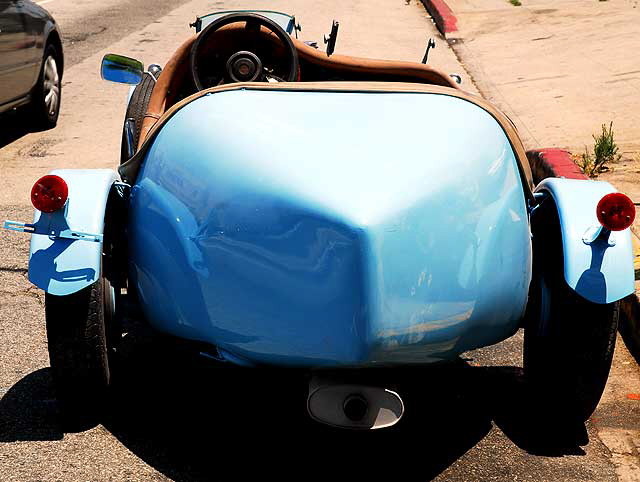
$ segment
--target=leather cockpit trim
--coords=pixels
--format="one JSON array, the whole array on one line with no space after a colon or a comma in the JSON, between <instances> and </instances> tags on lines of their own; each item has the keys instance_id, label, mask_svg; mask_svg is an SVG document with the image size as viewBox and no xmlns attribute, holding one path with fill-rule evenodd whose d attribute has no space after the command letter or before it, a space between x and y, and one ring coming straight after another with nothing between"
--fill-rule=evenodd
<instances>
[{"instance_id":1,"label":"leather cockpit trim","mask_svg":"<svg viewBox=\"0 0 640 482\"><path fill-rule=\"evenodd\" d=\"M119 171L123 179L130 184L134 184L146 153L157 134L165 123L181 108L199 98L211 94L228 91L243 90L276 91L322 92L398 93L416 93L446 95L459 98L475 104L490 114L502 127L514 151L526 198L533 201L533 179L531 169L527 159L526 152L514 126L506 115L484 99L457 89L433 85L410 83L380 82L300 82L271 84L270 83L242 83L226 84L200 91L178 102L165 112L160 119L151 126L142 145L132 158L120 166Z\"/></svg>"},{"instance_id":2,"label":"leather cockpit trim","mask_svg":"<svg viewBox=\"0 0 640 482\"><path fill-rule=\"evenodd\" d=\"M330 57L323 51L314 48L297 39L291 38L301 60L332 71L336 73L380 75L403 77L413 77L410 82L423 80L427 84L461 89L447 73L429 65L413 62L364 58L335 54ZM175 52L165 66L153 90L147 109L147 114L142 124L138 147L140 147L154 124L154 115L162 115L168 106L172 105L173 98L179 90L180 85L189 76L190 60L190 51L197 37L194 35L185 41ZM235 24L225 26L221 30L228 32L241 29ZM265 32L265 36L276 38L274 34Z\"/></svg>"},{"instance_id":3,"label":"leather cockpit trim","mask_svg":"<svg viewBox=\"0 0 640 482\"><path fill-rule=\"evenodd\" d=\"M187 59L192 45L196 38L195 35L185 41L176 51L166 64L155 84L143 120L139 139L138 148L142 146L143 142L151 129L160 117L165 113L167 100L171 92L175 91L177 86L175 85L182 76L177 74L185 69L185 59Z\"/></svg>"},{"instance_id":4,"label":"leather cockpit trim","mask_svg":"<svg viewBox=\"0 0 640 482\"><path fill-rule=\"evenodd\" d=\"M328 58L325 52L314 48L296 39L294 43L301 59L318 66L343 72L358 73L377 75L394 75L407 77L412 76L429 84L460 89L457 83L445 72L429 65L415 62L362 58L336 54Z\"/></svg>"}]
</instances>

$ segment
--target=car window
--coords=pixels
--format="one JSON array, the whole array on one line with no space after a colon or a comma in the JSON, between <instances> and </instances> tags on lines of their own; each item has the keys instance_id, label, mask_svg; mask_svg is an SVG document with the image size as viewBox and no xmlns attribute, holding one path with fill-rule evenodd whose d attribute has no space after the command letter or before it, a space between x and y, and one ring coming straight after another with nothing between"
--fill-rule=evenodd
<instances>
[{"instance_id":1,"label":"car window","mask_svg":"<svg viewBox=\"0 0 640 482\"><path fill-rule=\"evenodd\" d=\"M295 17L280 12L261 10L237 10L235 11L225 11L212 13L198 18L193 26L196 28L196 32L199 32L214 21L226 15L238 13L256 13L265 17L266 17L275 22L286 31L290 35L294 32L295 24Z\"/></svg>"}]
</instances>

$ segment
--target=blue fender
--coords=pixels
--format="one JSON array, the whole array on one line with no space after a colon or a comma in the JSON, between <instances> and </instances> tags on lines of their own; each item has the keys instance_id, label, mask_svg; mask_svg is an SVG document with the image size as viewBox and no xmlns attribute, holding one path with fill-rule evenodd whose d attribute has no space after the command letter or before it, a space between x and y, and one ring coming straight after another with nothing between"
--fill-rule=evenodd
<instances>
[{"instance_id":1,"label":"blue fender","mask_svg":"<svg viewBox=\"0 0 640 482\"><path fill-rule=\"evenodd\" d=\"M606 182L555 178L549 178L542 181L536 188L536 192L547 192L553 197L558 213L561 227L564 258L564 273L567 284L580 295L591 302L602 304L615 302L634 292L634 270L631 234L629 229L611 233L608 240L600 239L590 244L583 239L600 226L595 208L604 195L617 191L612 185Z\"/></svg>"},{"instance_id":2,"label":"blue fender","mask_svg":"<svg viewBox=\"0 0 640 482\"><path fill-rule=\"evenodd\" d=\"M101 268L102 238L105 212L108 197L112 184L119 179L115 171L106 169L100 170L55 170L50 173L60 176L66 181L69 191L68 200L63 210L49 214L35 210L34 222L36 232L46 232L50 235L33 234L31 238L29 266L29 280L34 284L48 293L60 296L72 294L90 285L99 279ZM71 231L97 235L91 239L71 239L59 235Z\"/></svg>"}]
</instances>

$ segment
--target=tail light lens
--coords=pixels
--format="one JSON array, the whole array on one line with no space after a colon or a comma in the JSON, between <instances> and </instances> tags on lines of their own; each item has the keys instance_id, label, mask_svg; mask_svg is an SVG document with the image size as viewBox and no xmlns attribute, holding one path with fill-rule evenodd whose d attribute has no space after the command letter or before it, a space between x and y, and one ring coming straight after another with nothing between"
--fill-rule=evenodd
<instances>
[{"instance_id":1,"label":"tail light lens","mask_svg":"<svg viewBox=\"0 0 640 482\"><path fill-rule=\"evenodd\" d=\"M52 213L62 208L66 203L68 196L68 187L65 181L61 177L54 175L47 175L37 180L31 191L31 200L34 207L39 210L46 213Z\"/></svg>"},{"instance_id":2,"label":"tail light lens","mask_svg":"<svg viewBox=\"0 0 640 482\"><path fill-rule=\"evenodd\" d=\"M612 231L620 231L630 227L635 218L635 207L633 201L628 197L621 193L611 193L604 196L599 202L597 206L597 217L602 226Z\"/></svg>"}]
</instances>

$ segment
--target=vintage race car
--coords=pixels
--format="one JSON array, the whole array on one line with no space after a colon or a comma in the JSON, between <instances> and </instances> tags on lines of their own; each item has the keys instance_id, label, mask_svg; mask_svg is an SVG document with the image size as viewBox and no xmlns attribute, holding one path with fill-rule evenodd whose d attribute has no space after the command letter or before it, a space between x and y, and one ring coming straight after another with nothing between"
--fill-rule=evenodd
<instances>
[{"instance_id":1,"label":"vintage race car","mask_svg":"<svg viewBox=\"0 0 640 482\"><path fill-rule=\"evenodd\" d=\"M405 410L400 394L375 380L376 369L394 370L455 360L464 352L502 341L525 328L524 370L540 407L583 422L597 406L608 376L616 334L618 301L635 290L629 227L636 213L632 202L606 182L550 178L535 186L522 142L510 120L487 101L464 92L453 77L425 64L330 55L336 40L336 23L326 53L294 37L297 30L293 17L273 12L227 12L200 18L195 24L199 32L180 46L163 68L153 64L145 73L137 60L108 54L102 64L103 78L132 84L123 132L121 165L115 170L56 170L36 182L30 195L36 209L34 223L6 222L8 228L32 233L29 279L46 292L46 317L51 365L62 410L69 421L95 414L109 387L122 333L119 321L125 301L138 306L146 321L159 332L194 342L199 354L249 367L296 367L311 375L306 408L314 419L338 427L369 429L394 425Z\"/></svg>"}]
</instances>

